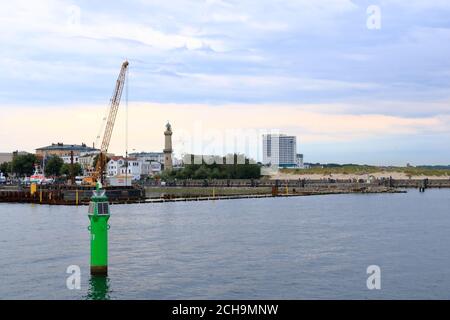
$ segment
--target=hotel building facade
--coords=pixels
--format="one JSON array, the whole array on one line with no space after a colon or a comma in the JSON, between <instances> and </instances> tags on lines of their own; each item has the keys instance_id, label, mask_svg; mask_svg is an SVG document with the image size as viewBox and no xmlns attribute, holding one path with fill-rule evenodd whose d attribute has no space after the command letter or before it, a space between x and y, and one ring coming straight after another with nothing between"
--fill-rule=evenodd
<instances>
[{"instance_id":1,"label":"hotel building facade","mask_svg":"<svg viewBox=\"0 0 450 320\"><path fill-rule=\"evenodd\" d=\"M290 167L297 167L297 142L295 136L290 136L282 134L264 134L263 137L263 164L277 167L281 168Z\"/></svg>"}]
</instances>

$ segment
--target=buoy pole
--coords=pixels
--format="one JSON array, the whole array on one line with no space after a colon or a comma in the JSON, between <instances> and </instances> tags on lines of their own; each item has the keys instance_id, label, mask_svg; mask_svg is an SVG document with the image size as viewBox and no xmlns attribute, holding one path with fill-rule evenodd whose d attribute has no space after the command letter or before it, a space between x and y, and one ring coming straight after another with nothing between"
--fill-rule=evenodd
<instances>
[{"instance_id":1,"label":"buoy pole","mask_svg":"<svg viewBox=\"0 0 450 320\"><path fill-rule=\"evenodd\" d=\"M110 217L110 213L108 199L100 183L98 182L90 202L89 209L89 214L90 224L89 228L91 237L90 242L91 255L90 266L91 275L107 275L108 271L108 232L109 228L108 221Z\"/></svg>"}]
</instances>

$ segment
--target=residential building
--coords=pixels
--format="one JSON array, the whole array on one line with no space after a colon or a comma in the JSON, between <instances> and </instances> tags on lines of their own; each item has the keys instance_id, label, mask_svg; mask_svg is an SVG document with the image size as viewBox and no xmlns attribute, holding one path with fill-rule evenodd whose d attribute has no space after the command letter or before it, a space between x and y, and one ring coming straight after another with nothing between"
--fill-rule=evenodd
<instances>
[{"instance_id":1,"label":"residential building","mask_svg":"<svg viewBox=\"0 0 450 320\"><path fill-rule=\"evenodd\" d=\"M132 157L133 157L146 162L158 162L162 164L164 163L164 153L162 152L140 152L138 153L130 153L129 156Z\"/></svg>"},{"instance_id":2,"label":"residential building","mask_svg":"<svg viewBox=\"0 0 450 320\"><path fill-rule=\"evenodd\" d=\"M61 156L61 157L64 163L68 164L72 163L72 156L70 155L65 155ZM73 163L76 164L74 163L79 163L79 157L81 156L77 155L73 155Z\"/></svg>"},{"instance_id":3,"label":"residential building","mask_svg":"<svg viewBox=\"0 0 450 320\"><path fill-rule=\"evenodd\" d=\"M0 153L0 164L7 162L11 162L13 158L13 153Z\"/></svg>"},{"instance_id":4,"label":"residential building","mask_svg":"<svg viewBox=\"0 0 450 320\"><path fill-rule=\"evenodd\" d=\"M296 164L298 168L304 168L304 165L303 154L297 154L296 157Z\"/></svg>"},{"instance_id":5,"label":"residential building","mask_svg":"<svg viewBox=\"0 0 450 320\"><path fill-rule=\"evenodd\" d=\"M161 173L162 169L162 164L159 162L152 161L154 162L150 162L150 175L155 175Z\"/></svg>"},{"instance_id":6,"label":"residential building","mask_svg":"<svg viewBox=\"0 0 450 320\"><path fill-rule=\"evenodd\" d=\"M140 180L142 173L142 166L143 162L138 160L137 158L125 158L120 156L116 156L111 158L107 165L106 171L108 177L123 176L128 175L132 176L132 180Z\"/></svg>"},{"instance_id":7,"label":"residential building","mask_svg":"<svg viewBox=\"0 0 450 320\"><path fill-rule=\"evenodd\" d=\"M22 151L13 151L15 152L7 153L0 153L0 164L7 162L11 162L15 156L20 155L24 155L28 154L28 152Z\"/></svg>"},{"instance_id":8,"label":"residential building","mask_svg":"<svg viewBox=\"0 0 450 320\"><path fill-rule=\"evenodd\" d=\"M99 149L98 151L89 152L83 153L80 154L78 158L78 162L81 166L83 170L85 176L91 176L95 169L94 164L96 158L100 153ZM107 156L106 157L110 159L110 158L114 157L114 154L107 154Z\"/></svg>"},{"instance_id":9,"label":"residential building","mask_svg":"<svg viewBox=\"0 0 450 320\"><path fill-rule=\"evenodd\" d=\"M267 134L263 136L263 164L272 166L277 167L297 167L297 150L296 137L282 134Z\"/></svg>"},{"instance_id":10,"label":"residential building","mask_svg":"<svg viewBox=\"0 0 450 320\"><path fill-rule=\"evenodd\" d=\"M69 157L69 164L70 162L70 158L73 151L73 156L78 158L82 153L87 153L96 151L98 152L99 150L92 147L88 147L86 144L76 145L72 144L72 145L60 143L53 143L52 145L36 149L36 156L42 158L46 158L50 156L55 155L67 160L67 157Z\"/></svg>"},{"instance_id":11,"label":"residential building","mask_svg":"<svg viewBox=\"0 0 450 320\"><path fill-rule=\"evenodd\" d=\"M172 158L173 162L173 168L182 168L183 166L183 160L176 157L174 157Z\"/></svg>"},{"instance_id":12,"label":"residential building","mask_svg":"<svg viewBox=\"0 0 450 320\"><path fill-rule=\"evenodd\" d=\"M130 156L135 158L142 163L141 171L141 175L146 176L150 176L158 174L162 171L162 167L164 162L165 156L163 152L140 152L138 153L131 153Z\"/></svg>"}]
</instances>

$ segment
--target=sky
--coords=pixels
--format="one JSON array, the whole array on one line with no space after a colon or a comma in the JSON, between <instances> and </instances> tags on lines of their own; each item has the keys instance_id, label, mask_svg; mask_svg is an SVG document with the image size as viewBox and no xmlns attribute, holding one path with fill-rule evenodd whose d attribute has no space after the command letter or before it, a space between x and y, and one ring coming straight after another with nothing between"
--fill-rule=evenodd
<instances>
[{"instance_id":1,"label":"sky","mask_svg":"<svg viewBox=\"0 0 450 320\"><path fill-rule=\"evenodd\" d=\"M92 0L70 1L66 0L14 1L1 0L0 27L0 152L29 151L55 142L98 144L98 137L121 64L127 58L130 63L129 74L110 148L111 153L123 154L128 144L129 151L162 151L165 125L168 120L172 123L175 155L186 153L223 154L229 152L243 152L257 160L261 160L261 135L267 131L297 135L298 152L303 154L306 162L354 163L384 165L450 164L450 2L445 0L378 0L365 1L333 0L134 0L109 2Z\"/></svg>"}]
</instances>

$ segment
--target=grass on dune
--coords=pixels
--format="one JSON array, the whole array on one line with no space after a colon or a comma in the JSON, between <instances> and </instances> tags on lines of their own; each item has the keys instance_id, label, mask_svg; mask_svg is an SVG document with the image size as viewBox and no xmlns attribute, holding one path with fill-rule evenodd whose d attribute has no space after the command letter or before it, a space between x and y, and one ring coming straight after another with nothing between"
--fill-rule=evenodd
<instances>
[{"instance_id":1,"label":"grass on dune","mask_svg":"<svg viewBox=\"0 0 450 320\"><path fill-rule=\"evenodd\" d=\"M363 165L342 165L344 166L332 167L314 167L307 169L282 169L281 172L289 174L297 174L301 175L312 174L319 174L323 175L338 174L358 175L365 174L372 174L381 172L384 173L388 173L392 172L403 173L409 176L450 176L450 169L443 169L419 167L382 167Z\"/></svg>"}]
</instances>

